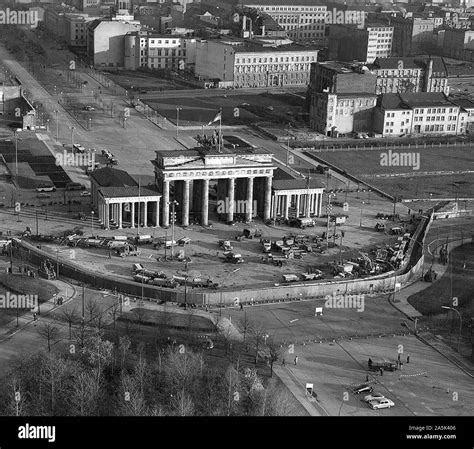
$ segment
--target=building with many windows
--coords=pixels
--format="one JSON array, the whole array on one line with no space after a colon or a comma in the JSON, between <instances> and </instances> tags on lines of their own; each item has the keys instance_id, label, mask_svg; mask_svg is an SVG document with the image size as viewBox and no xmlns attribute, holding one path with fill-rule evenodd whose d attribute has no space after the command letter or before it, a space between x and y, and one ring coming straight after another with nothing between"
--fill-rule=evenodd
<instances>
[{"instance_id":1,"label":"building with many windows","mask_svg":"<svg viewBox=\"0 0 474 449\"><path fill-rule=\"evenodd\" d=\"M444 93L418 92L420 93L401 94L388 93L381 96L374 111L374 130L385 137L398 136L410 134L449 134L453 135L466 133L467 115L465 111L461 111L460 106L449 100Z\"/></svg>"},{"instance_id":2,"label":"building with many windows","mask_svg":"<svg viewBox=\"0 0 474 449\"><path fill-rule=\"evenodd\" d=\"M188 42L192 44L195 40L173 35L164 35L145 32L135 32L127 33L125 40L125 52L124 59L125 69L134 70L145 67L151 69L156 69L183 70L187 67L187 48Z\"/></svg>"},{"instance_id":3,"label":"building with many windows","mask_svg":"<svg viewBox=\"0 0 474 449\"><path fill-rule=\"evenodd\" d=\"M290 38L297 40L314 40L322 43L325 42L325 31L326 27L325 23L327 7L310 0L294 0L281 3L274 0L247 0L250 2L244 4L249 7L263 11L271 16L278 24L284 28Z\"/></svg>"},{"instance_id":4,"label":"building with many windows","mask_svg":"<svg viewBox=\"0 0 474 449\"><path fill-rule=\"evenodd\" d=\"M430 58L424 57L404 57L400 58L377 58L374 63L368 66L369 70L377 76L377 83L376 94L404 92L442 92L449 95L448 76L447 69L444 60L439 57L434 57Z\"/></svg>"},{"instance_id":5,"label":"building with many windows","mask_svg":"<svg viewBox=\"0 0 474 449\"><path fill-rule=\"evenodd\" d=\"M263 87L306 86L309 82L311 63L317 61L318 50L313 48L295 44L278 45L277 40L268 38L247 40L235 38L227 38L218 40L204 40L197 43L196 52L196 64L195 73L201 78L211 80L217 80L220 87L238 87L242 88Z\"/></svg>"},{"instance_id":6,"label":"building with many windows","mask_svg":"<svg viewBox=\"0 0 474 449\"><path fill-rule=\"evenodd\" d=\"M328 41L328 59L342 61L358 61L366 63L373 63L376 58L383 58L391 56L392 50L393 27L382 24L367 24L363 29L359 28L354 24L332 24L327 26L329 30Z\"/></svg>"}]
</instances>

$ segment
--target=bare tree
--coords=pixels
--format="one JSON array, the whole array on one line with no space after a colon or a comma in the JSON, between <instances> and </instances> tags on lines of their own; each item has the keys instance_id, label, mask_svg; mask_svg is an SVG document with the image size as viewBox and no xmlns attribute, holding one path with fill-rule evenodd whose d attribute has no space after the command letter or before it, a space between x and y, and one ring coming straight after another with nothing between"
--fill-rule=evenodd
<instances>
[{"instance_id":1,"label":"bare tree","mask_svg":"<svg viewBox=\"0 0 474 449\"><path fill-rule=\"evenodd\" d=\"M69 340L73 339L72 338L72 327L78 320L78 316L76 306L72 309L64 308L60 310L64 319L65 319L68 324L69 330Z\"/></svg>"},{"instance_id":2,"label":"bare tree","mask_svg":"<svg viewBox=\"0 0 474 449\"><path fill-rule=\"evenodd\" d=\"M85 323L82 319L78 326L75 330L74 333L74 337L78 344L81 349L84 348L85 343L87 336L87 331Z\"/></svg>"},{"instance_id":3,"label":"bare tree","mask_svg":"<svg viewBox=\"0 0 474 449\"><path fill-rule=\"evenodd\" d=\"M276 344L273 337L267 342L267 347L269 351L270 375L273 376L273 367L274 363L278 361L281 356L281 350L280 346Z\"/></svg>"},{"instance_id":4,"label":"bare tree","mask_svg":"<svg viewBox=\"0 0 474 449\"><path fill-rule=\"evenodd\" d=\"M138 307L133 309L132 312L136 318L138 322L138 330L140 333L141 326L143 322L146 315L146 309L142 307Z\"/></svg>"},{"instance_id":5,"label":"bare tree","mask_svg":"<svg viewBox=\"0 0 474 449\"><path fill-rule=\"evenodd\" d=\"M93 299L89 299L86 303L85 308L89 316L89 322L92 326L97 316L100 312L100 310L99 306L97 302L92 300Z\"/></svg>"},{"instance_id":6,"label":"bare tree","mask_svg":"<svg viewBox=\"0 0 474 449\"><path fill-rule=\"evenodd\" d=\"M250 332L250 337L252 345L255 351L255 364L257 364L258 360L258 355L259 351L261 348L263 341L265 338L265 331L261 323L257 323L257 324L252 325Z\"/></svg>"},{"instance_id":7,"label":"bare tree","mask_svg":"<svg viewBox=\"0 0 474 449\"><path fill-rule=\"evenodd\" d=\"M113 327L115 331L116 325L116 319L118 314L120 310L120 305L118 301L116 302L114 302L114 303L110 308L108 313L112 316L113 322Z\"/></svg>"},{"instance_id":8,"label":"bare tree","mask_svg":"<svg viewBox=\"0 0 474 449\"><path fill-rule=\"evenodd\" d=\"M40 326L37 331L39 335L45 339L46 339L48 347L48 352L51 352L51 343L58 339L57 338L59 333L59 328L52 324L47 322Z\"/></svg>"},{"instance_id":9,"label":"bare tree","mask_svg":"<svg viewBox=\"0 0 474 449\"><path fill-rule=\"evenodd\" d=\"M194 405L192 400L190 396L182 389L174 396L172 396L171 405L171 414L177 416L193 416L194 412Z\"/></svg>"},{"instance_id":10,"label":"bare tree","mask_svg":"<svg viewBox=\"0 0 474 449\"><path fill-rule=\"evenodd\" d=\"M237 324L237 327L239 331L243 334L243 340L245 347L246 351L248 350L247 337L252 327L252 322L248 317L247 312L244 312L244 317L240 318Z\"/></svg>"}]
</instances>

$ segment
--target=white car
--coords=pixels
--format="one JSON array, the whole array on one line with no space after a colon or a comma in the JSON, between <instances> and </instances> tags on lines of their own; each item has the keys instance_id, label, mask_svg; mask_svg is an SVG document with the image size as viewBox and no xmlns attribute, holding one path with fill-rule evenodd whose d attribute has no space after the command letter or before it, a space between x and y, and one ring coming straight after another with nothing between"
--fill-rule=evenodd
<instances>
[{"instance_id":1,"label":"white car","mask_svg":"<svg viewBox=\"0 0 474 449\"><path fill-rule=\"evenodd\" d=\"M36 191L39 192L52 192L56 190L55 186L43 184L36 188Z\"/></svg>"},{"instance_id":2,"label":"white car","mask_svg":"<svg viewBox=\"0 0 474 449\"><path fill-rule=\"evenodd\" d=\"M82 191L80 195L81 196L89 196L92 194L88 191Z\"/></svg>"},{"instance_id":3,"label":"white car","mask_svg":"<svg viewBox=\"0 0 474 449\"><path fill-rule=\"evenodd\" d=\"M380 393L374 392L368 395L363 398L363 401L368 403L369 402L375 400L385 399L384 395L383 395Z\"/></svg>"},{"instance_id":4,"label":"white car","mask_svg":"<svg viewBox=\"0 0 474 449\"><path fill-rule=\"evenodd\" d=\"M394 406L394 402L389 399L385 398L381 399L378 399L368 402L369 407L370 407L375 410L375 409L390 408Z\"/></svg>"}]
</instances>

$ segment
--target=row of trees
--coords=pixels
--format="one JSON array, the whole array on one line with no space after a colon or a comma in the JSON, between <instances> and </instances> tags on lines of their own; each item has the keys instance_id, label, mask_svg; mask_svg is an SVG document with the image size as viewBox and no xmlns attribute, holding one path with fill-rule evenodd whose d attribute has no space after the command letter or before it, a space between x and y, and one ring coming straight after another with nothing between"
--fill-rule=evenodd
<instances>
[{"instance_id":1,"label":"row of trees","mask_svg":"<svg viewBox=\"0 0 474 449\"><path fill-rule=\"evenodd\" d=\"M208 366L201 352L193 351L183 345L169 345L158 350L150 358L143 343L134 345L128 336L120 336L117 344L106 339L102 331L95 331L86 336L80 350L62 354L55 352L43 352L35 354L21 354L14 362L10 373L0 385L0 415L61 416L108 416L112 415L141 416L227 416L284 415L293 414L292 401L286 390L277 387L276 381L265 385L255 369L232 364Z\"/></svg>"}]
</instances>

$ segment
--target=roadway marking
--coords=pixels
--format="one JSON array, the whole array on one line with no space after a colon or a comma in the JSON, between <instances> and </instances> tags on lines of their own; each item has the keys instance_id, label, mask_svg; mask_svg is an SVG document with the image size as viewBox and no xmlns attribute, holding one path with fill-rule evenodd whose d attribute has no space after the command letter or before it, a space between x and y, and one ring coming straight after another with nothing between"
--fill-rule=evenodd
<instances>
[{"instance_id":1,"label":"roadway marking","mask_svg":"<svg viewBox=\"0 0 474 449\"><path fill-rule=\"evenodd\" d=\"M426 409L432 413L435 413L434 410L432 410L429 406L425 406Z\"/></svg>"},{"instance_id":2,"label":"roadway marking","mask_svg":"<svg viewBox=\"0 0 474 449\"><path fill-rule=\"evenodd\" d=\"M290 324L291 323L298 321L300 319L292 319L294 320L290 320Z\"/></svg>"}]
</instances>

